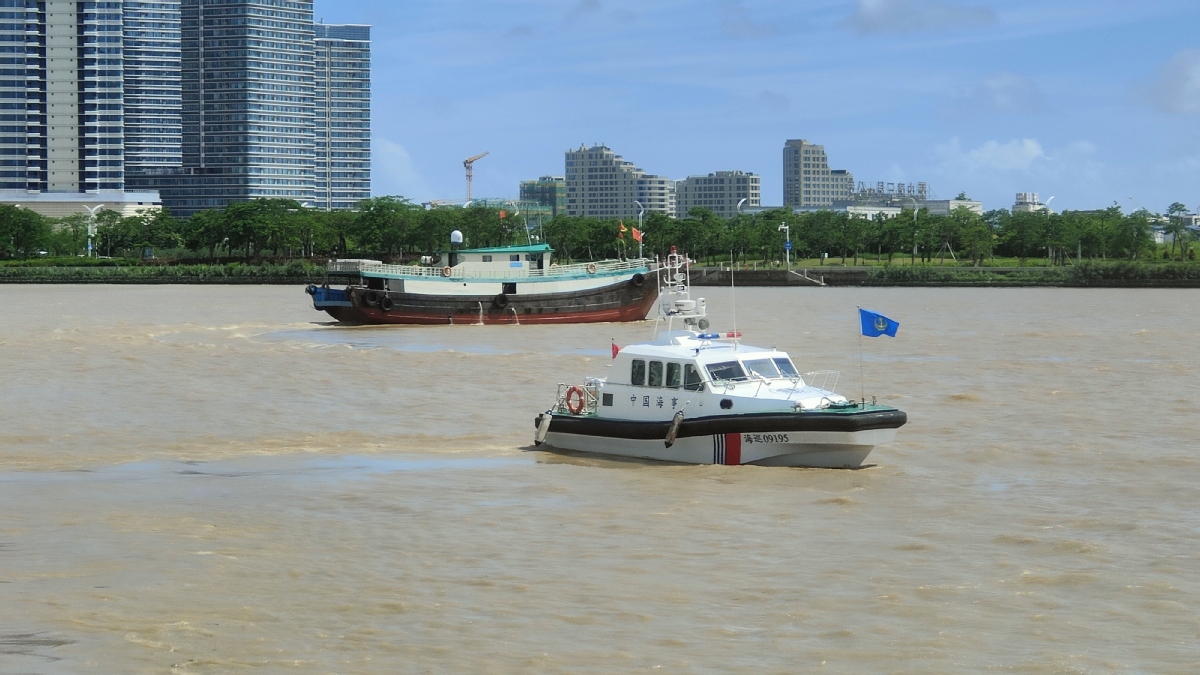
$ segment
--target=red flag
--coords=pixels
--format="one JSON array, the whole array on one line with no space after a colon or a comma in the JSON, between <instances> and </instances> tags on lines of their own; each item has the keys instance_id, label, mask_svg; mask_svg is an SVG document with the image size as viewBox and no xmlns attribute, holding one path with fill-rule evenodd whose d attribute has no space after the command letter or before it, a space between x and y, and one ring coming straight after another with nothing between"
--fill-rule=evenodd
<instances>
[{"instance_id":1,"label":"red flag","mask_svg":"<svg viewBox=\"0 0 1200 675\"><path fill-rule=\"evenodd\" d=\"M623 221L619 221L619 229L618 238L624 239L624 234L627 230L623 223Z\"/></svg>"},{"instance_id":2,"label":"red flag","mask_svg":"<svg viewBox=\"0 0 1200 675\"><path fill-rule=\"evenodd\" d=\"M643 242L643 234L638 228L632 228L632 237L635 241L639 242Z\"/></svg>"},{"instance_id":3,"label":"red flag","mask_svg":"<svg viewBox=\"0 0 1200 675\"><path fill-rule=\"evenodd\" d=\"M613 342L611 346L612 352L612 357L614 360L617 356L620 350L620 348Z\"/></svg>"},{"instance_id":4,"label":"red flag","mask_svg":"<svg viewBox=\"0 0 1200 675\"><path fill-rule=\"evenodd\" d=\"M499 213L499 218L501 219L505 219L507 215L507 214L506 210L500 210Z\"/></svg>"}]
</instances>

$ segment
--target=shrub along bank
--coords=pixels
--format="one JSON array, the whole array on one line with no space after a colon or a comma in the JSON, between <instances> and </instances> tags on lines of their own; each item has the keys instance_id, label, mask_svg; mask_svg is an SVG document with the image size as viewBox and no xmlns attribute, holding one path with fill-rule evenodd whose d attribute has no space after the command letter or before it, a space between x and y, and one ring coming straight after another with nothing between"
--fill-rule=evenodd
<instances>
[{"instance_id":1,"label":"shrub along bank","mask_svg":"<svg viewBox=\"0 0 1200 675\"><path fill-rule=\"evenodd\" d=\"M18 266L0 266L0 283L67 284L301 284L321 282L325 268L305 261L294 261L283 264L264 264L254 265L238 263L217 264L48 267Z\"/></svg>"}]
</instances>

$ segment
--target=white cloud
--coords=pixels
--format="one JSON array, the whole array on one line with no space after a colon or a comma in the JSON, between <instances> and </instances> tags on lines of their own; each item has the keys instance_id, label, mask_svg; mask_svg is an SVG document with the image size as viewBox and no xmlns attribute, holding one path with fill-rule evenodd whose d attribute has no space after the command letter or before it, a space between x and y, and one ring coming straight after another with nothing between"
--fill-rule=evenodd
<instances>
[{"instance_id":1,"label":"white cloud","mask_svg":"<svg viewBox=\"0 0 1200 675\"><path fill-rule=\"evenodd\" d=\"M431 198L431 192L425 180L416 169L410 155L404 146L382 137L376 137L372 144L372 194L377 196L386 195L400 195L416 202Z\"/></svg>"},{"instance_id":2,"label":"white cloud","mask_svg":"<svg viewBox=\"0 0 1200 675\"><path fill-rule=\"evenodd\" d=\"M856 10L845 22L848 26L860 33L867 34L892 32L899 33L944 32L991 24L996 21L995 11L987 7L940 0L858 0Z\"/></svg>"},{"instance_id":3,"label":"white cloud","mask_svg":"<svg viewBox=\"0 0 1200 675\"><path fill-rule=\"evenodd\" d=\"M1016 139L1003 143L991 140L978 147L964 151L958 138L953 138L950 142L936 147L935 152L941 160L942 168L954 171L968 172L1025 171L1030 169L1037 161L1049 159L1040 144L1034 139Z\"/></svg>"},{"instance_id":4,"label":"white cloud","mask_svg":"<svg viewBox=\"0 0 1200 675\"><path fill-rule=\"evenodd\" d=\"M1200 50L1188 49L1177 53L1161 68L1159 74L1150 91L1151 99L1158 108L1165 112L1176 114L1200 114Z\"/></svg>"}]
</instances>

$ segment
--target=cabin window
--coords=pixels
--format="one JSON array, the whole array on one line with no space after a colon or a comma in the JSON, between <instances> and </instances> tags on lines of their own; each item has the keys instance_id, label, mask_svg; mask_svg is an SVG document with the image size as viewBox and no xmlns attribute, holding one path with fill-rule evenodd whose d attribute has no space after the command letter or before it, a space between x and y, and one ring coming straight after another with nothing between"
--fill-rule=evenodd
<instances>
[{"instance_id":1,"label":"cabin window","mask_svg":"<svg viewBox=\"0 0 1200 675\"><path fill-rule=\"evenodd\" d=\"M520 262L521 259L520 254L510 254L510 262Z\"/></svg>"},{"instance_id":2,"label":"cabin window","mask_svg":"<svg viewBox=\"0 0 1200 675\"><path fill-rule=\"evenodd\" d=\"M610 393L602 393L602 406L606 406L610 407L613 406L613 402L614 396Z\"/></svg>"},{"instance_id":3,"label":"cabin window","mask_svg":"<svg viewBox=\"0 0 1200 675\"><path fill-rule=\"evenodd\" d=\"M779 370L783 377L792 378L798 378L799 374L796 368L788 358L775 358L774 363Z\"/></svg>"},{"instance_id":4,"label":"cabin window","mask_svg":"<svg viewBox=\"0 0 1200 675\"><path fill-rule=\"evenodd\" d=\"M715 381L722 380L736 381L748 379L740 363L736 361L731 361L712 364L707 365L707 369L711 378Z\"/></svg>"},{"instance_id":5,"label":"cabin window","mask_svg":"<svg viewBox=\"0 0 1200 675\"><path fill-rule=\"evenodd\" d=\"M646 362L643 360L633 360L631 370L631 384L637 386L641 386L645 384L646 366Z\"/></svg>"},{"instance_id":6,"label":"cabin window","mask_svg":"<svg viewBox=\"0 0 1200 675\"><path fill-rule=\"evenodd\" d=\"M684 371L685 381L684 388L689 390L698 391L703 390L703 382L700 372L692 364L686 364Z\"/></svg>"},{"instance_id":7,"label":"cabin window","mask_svg":"<svg viewBox=\"0 0 1200 675\"><path fill-rule=\"evenodd\" d=\"M663 386L663 362L653 361L649 363L649 369L648 386L655 387L659 387Z\"/></svg>"},{"instance_id":8,"label":"cabin window","mask_svg":"<svg viewBox=\"0 0 1200 675\"><path fill-rule=\"evenodd\" d=\"M777 379L781 376L775 362L771 359L767 358L763 359L747 360L743 362L745 367L752 376L759 376L766 379Z\"/></svg>"},{"instance_id":9,"label":"cabin window","mask_svg":"<svg viewBox=\"0 0 1200 675\"><path fill-rule=\"evenodd\" d=\"M502 282L502 293L507 294L516 294L516 282Z\"/></svg>"},{"instance_id":10,"label":"cabin window","mask_svg":"<svg viewBox=\"0 0 1200 675\"><path fill-rule=\"evenodd\" d=\"M666 381L665 386L669 388L679 388L681 385L681 375L682 369L680 364L676 363L666 363Z\"/></svg>"},{"instance_id":11,"label":"cabin window","mask_svg":"<svg viewBox=\"0 0 1200 675\"><path fill-rule=\"evenodd\" d=\"M489 263L493 261L493 257L490 255L483 255L482 258L482 262L487 263Z\"/></svg>"}]
</instances>

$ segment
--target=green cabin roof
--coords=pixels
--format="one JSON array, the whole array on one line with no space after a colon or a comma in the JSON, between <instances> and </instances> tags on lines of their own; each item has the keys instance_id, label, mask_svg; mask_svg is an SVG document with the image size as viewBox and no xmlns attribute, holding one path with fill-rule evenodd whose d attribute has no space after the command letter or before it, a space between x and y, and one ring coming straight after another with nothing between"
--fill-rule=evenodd
<instances>
[{"instance_id":1,"label":"green cabin roof","mask_svg":"<svg viewBox=\"0 0 1200 675\"><path fill-rule=\"evenodd\" d=\"M542 243L538 244L517 246L496 247L467 249L460 249L458 253L538 253L551 252L554 250L547 244Z\"/></svg>"}]
</instances>

